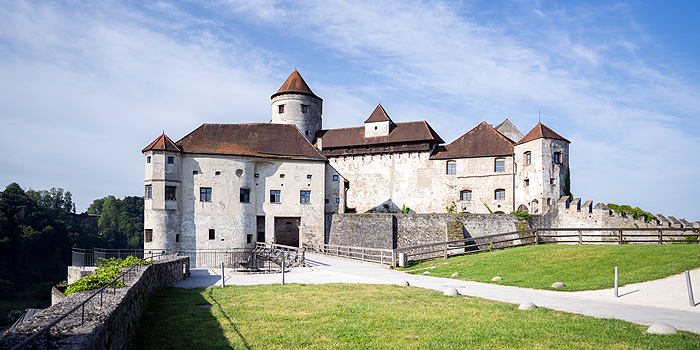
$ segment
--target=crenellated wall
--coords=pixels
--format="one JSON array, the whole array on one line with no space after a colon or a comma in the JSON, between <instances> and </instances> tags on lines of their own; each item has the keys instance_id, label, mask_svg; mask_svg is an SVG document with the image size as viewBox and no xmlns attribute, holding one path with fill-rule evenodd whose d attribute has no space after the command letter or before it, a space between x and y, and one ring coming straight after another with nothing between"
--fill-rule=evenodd
<instances>
[{"instance_id":1,"label":"crenellated wall","mask_svg":"<svg viewBox=\"0 0 700 350\"><path fill-rule=\"evenodd\" d=\"M572 199L567 196L563 196L550 211L545 214L539 215L531 215L531 226L534 228L658 228L687 228L700 227L700 222L691 223L683 219L679 220L671 216L666 217L660 214L656 214L656 219L647 222L642 218L635 219L631 217L610 209L605 204L601 203L594 204L593 200L588 200L584 202L579 198Z\"/></svg>"}]
</instances>

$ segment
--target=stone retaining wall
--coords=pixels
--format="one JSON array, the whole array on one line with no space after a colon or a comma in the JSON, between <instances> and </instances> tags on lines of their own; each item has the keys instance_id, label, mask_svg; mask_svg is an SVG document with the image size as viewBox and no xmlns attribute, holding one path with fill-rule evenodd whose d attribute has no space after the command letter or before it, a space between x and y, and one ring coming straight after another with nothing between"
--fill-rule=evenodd
<instances>
[{"instance_id":1,"label":"stone retaining wall","mask_svg":"<svg viewBox=\"0 0 700 350\"><path fill-rule=\"evenodd\" d=\"M473 237L477 237L492 234L516 231L529 228L528 224L515 215L505 214L395 214L378 213L374 214L333 214L327 215L326 235L328 244L345 246L392 249Z\"/></svg>"},{"instance_id":2,"label":"stone retaining wall","mask_svg":"<svg viewBox=\"0 0 700 350\"><path fill-rule=\"evenodd\" d=\"M60 322L52 329L51 338L52 348L83 349L126 349L128 343L135 332L136 325L148 298L161 289L172 285L189 276L189 257L172 257L138 269L132 278L127 280L127 288L108 289L102 296L102 307L99 294L85 305L85 314L84 325L81 318L82 311L78 310ZM44 310L6 333L0 340L0 348L9 349L74 307L94 293L94 291L85 291L71 294L62 301ZM42 336L34 343L37 348L45 348L46 337Z\"/></svg>"}]
</instances>

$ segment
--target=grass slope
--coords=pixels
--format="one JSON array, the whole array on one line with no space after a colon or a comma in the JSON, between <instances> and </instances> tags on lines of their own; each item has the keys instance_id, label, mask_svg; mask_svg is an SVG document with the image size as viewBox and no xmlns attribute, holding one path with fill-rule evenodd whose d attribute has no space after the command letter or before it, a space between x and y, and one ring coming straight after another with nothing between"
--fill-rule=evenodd
<instances>
[{"instance_id":1,"label":"grass slope","mask_svg":"<svg viewBox=\"0 0 700 350\"><path fill-rule=\"evenodd\" d=\"M517 306L462 296L448 297L439 292L417 288L388 285L333 284L325 285L297 285L236 286L193 289L167 289L152 298L138 326L132 349L329 349L464 349L468 348L577 349L690 349L700 347L700 335L686 332L663 336L645 334L646 327L611 319L599 319L543 309L520 311ZM213 305L204 309L200 304Z\"/></svg>"},{"instance_id":2,"label":"grass slope","mask_svg":"<svg viewBox=\"0 0 700 350\"><path fill-rule=\"evenodd\" d=\"M456 272L461 273L459 279L539 289L551 289L552 282L564 282L567 287L558 290L572 291L589 290L610 288L614 287L614 266L619 266L619 280L621 285L658 279L700 267L700 244L675 244L673 245L543 245L512 248L494 252L455 257L445 260L434 260L416 264L403 270L419 275L429 270L431 276L449 277ZM494 276L501 276L504 280L497 282L490 282Z\"/></svg>"}]
</instances>

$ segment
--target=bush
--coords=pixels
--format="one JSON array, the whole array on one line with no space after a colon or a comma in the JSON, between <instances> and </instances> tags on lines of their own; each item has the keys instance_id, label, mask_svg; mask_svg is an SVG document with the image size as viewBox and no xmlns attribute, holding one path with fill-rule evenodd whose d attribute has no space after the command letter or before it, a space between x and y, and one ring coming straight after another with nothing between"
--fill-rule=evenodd
<instances>
[{"instance_id":1,"label":"bush","mask_svg":"<svg viewBox=\"0 0 700 350\"><path fill-rule=\"evenodd\" d=\"M135 265L140 263L147 265L152 264L152 261L143 261L136 257L130 256L122 260L114 258L106 259L100 258L100 263L97 264L97 268L94 274L82 278L68 286L65 292L65 295L69 295L75 292L90 290L102 287L108 284L118 277L122 272L121 268ZM118 288L124 287L123 281L118 280L111 286Z\"/></svg>"},{"instance_id":2,"label":"bush","mask_svg":"<svg viewBox=\"0 0 700 350\"><path fill-rule=\"evenodd\" d=\"M0 279L0 300L8 300L12 299L15 295L16 291L16 287L14 283L6 280Z\"/></svg>"}]
</instances>

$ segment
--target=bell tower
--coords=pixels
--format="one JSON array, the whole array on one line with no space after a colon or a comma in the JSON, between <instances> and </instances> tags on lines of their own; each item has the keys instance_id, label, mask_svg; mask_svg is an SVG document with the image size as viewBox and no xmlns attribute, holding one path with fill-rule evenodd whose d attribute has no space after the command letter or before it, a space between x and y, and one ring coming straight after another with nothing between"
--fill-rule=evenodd
<instances>
[{"instance_id":1,"label":"bell tower","mask_svg":"<svg viewBox=\"0 0 700 350\"><path fill-rule=\"evenodd\" d=\"M322 129L322 99L314 94L300 75L298 71L295 70L276 93L271 96L271 105L272 109L271 114L271 123L280 124L291 124L296 125L300 132L312 143L314 142L315 134Z\"/></svg>"}]
</instances>

